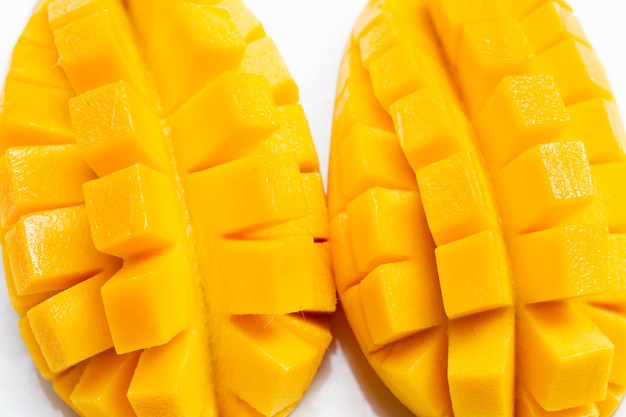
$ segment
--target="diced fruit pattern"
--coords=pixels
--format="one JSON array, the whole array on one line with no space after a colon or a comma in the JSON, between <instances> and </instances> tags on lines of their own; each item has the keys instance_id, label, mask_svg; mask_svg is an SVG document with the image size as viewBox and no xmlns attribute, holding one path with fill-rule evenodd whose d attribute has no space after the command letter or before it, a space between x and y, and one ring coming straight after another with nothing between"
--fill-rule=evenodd
<instances>
[{"instance_id":1,"label":"diced fruit pattern","mask_svg":"<svg viewBox=\"0 0 626 417\"><path fill-rule=\"evenodd\" d=\"M346 315L371 365L401 401L418 416L482 417L487 416L611 416L624 395L626 372L623 367L626 297L624 226L626 209L624 181L625 133L604 72L570 7L563 1L531 0L371 0L356 22L340 69L331 147L329 181L330 242L338 292Z\"/></svg>"},{"instance_id":2,"label":"diced fruit pattern","mask_svg":"<svg viewBox=\"0 0 626 417\"><path fill-rule=\"evenodd\" d=\"M286 416L295 406L310 383L331 340L327 314L335 310L335 288L331 270L326 203L318 161L304 112L298 101L298 89L273 42L241 0L189 1L49 0L40 2L17 44L4 91L0 124L0 218L7 285L24 341L43 377L51 380L55 390L79 415L127 417ZM415 192L405 202L416 204ZM382 137L381 147L394 142ZM398 331L414 325L406 322Z\"/></svg>"}]
</instances>

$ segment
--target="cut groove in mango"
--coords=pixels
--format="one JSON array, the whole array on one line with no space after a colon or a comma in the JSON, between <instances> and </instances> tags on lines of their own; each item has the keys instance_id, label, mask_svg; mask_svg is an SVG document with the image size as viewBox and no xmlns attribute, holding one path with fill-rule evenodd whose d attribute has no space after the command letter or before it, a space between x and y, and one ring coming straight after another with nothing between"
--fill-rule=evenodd
<instances>
[{"instance_id":1,"label":"cut groove in mango","mask_svg":"<svg viewBox=\"0 0 626 417\"><path fill-rule=\"evenodd\" d=\"M336 298L328 244L329 229L323 183L314 146L296 85L271 38L267 37L261 24L240 0L197 2L155 2L108 0L46 0L39 3L16 46L6 82L0 116L0 219L7 288L19 319L19 329L37 367L66 403L81 416L111 416L122 417L287 416L294 408L312 380L331 339L327 314L335 310ZM394 142L383 138L382 147Z\"/></svg>"},{"instance_id":2,"label":"cut groove in mango","mask_svg":"<svg viewBox=\"0 0 626 417\"><path fill-rule=\"evenodd\" d=\"M614 413L626 390L624 334L626 315L624 160L626 153L624 128L603 69L571 8L562 0L370 0L355 24L339 71L329 169L330 244L338 293L348 320L370 364L392 391L416 416L497 417L529 416L608 417Z\"/></svg>"}]
</instances>

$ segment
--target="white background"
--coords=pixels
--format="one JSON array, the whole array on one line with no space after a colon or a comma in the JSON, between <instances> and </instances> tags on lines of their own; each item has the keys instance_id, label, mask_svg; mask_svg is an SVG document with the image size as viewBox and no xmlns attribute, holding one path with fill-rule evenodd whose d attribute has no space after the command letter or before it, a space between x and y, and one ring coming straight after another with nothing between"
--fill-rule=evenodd
<instances>
[{"instance_id":1,"label":"white background","mask_svg":"<svg viewBox=\"0 0 626 417\"><path fill-rule=\"evenodd\" d=\"M333 103L337 72L342 52L354 21L365 4L365 0L247 0L248 5L262 22L269 35L273 37L300 88L301 101L307 113L320 159L322 174L326 174ZM407 417L412 415L397 402L372 374L350 335L344 318L337 314L333 319L333 327L336 337L314 382L299 406L293 413L293 417ZM49 383L39 378L21 341L16 323L17 317L10 306L2 280L0 280L0 417L54 417L73 416L50 388ZM626 11L622 0L569 0L605 67L619 103L626 110ZM0 80L4 79L12 47L24 25L35 1L0 0ZM626 407L615 416L626 417Z\"/></svg>"}]
</instances>

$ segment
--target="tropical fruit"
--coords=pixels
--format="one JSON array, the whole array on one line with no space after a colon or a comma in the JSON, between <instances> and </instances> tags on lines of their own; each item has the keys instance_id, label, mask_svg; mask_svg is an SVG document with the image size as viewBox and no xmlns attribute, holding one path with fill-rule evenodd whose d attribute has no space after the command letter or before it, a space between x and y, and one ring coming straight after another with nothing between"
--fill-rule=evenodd
<instances>
[{"instance_id":1,"label":"tropical fruit","mask_svg":"<svg viewBox=\"0 0 626 417\"><path fill-rule=\"evenodd\" d=\"M0 117L0 216L6 280L12 304L20 316L20 332L41 374L80 416L283 416L289 414L307 389L331 340L327 316L335 307L335 289L331 274L326 205L318 161L302 107L298 103L298 89L270 37L240 0L189 2L182 1L52 0L40 2L16 45L5 84Z\"/></svg>"},{"instance_id":2,"label":"tropical fruit","mask_svg":"<svg viewBox=\"0 0 626 417\"><path fill-rule=\"evenodd\" d=\"M339 73L329 168L330 242L338 294L349 322L368 361L397 397L417 416L483 417L488 416L610 416L618 406L626 388L626 135L603 68L570 7L563 1L521 0L371 0L353 28Z\"/></svg>"}]
</instances>

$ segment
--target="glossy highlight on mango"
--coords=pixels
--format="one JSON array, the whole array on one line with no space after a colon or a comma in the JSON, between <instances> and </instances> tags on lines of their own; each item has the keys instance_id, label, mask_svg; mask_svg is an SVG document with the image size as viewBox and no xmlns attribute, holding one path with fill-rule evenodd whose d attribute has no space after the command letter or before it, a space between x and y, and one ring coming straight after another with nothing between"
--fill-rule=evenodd
<instances>
[{"instance_id":1,"label":"glossy highlight on mango","mask_svg":"<svg viewBox=\"0 0 626 417\"><path fill-rule=\"evenodd\" d=\"M623 266L626 259L626 134L604 70L569 5L561 0L370 0L354 26L339 72L329 170L330 243L338 293L348 320L365 355L382 380L416 416L497 417L612 416L626 391L626 277Z\"/></svg>"},{"instance_id":2,"label":"glossy highlight on mango","mask_svg":"<svg viewBox=\"0 0 626 417\"><path fill-rule=\"evenodd\" d=\"M49 0L40 2L15 47L0 107L0 215L6 282L24 340L39 371L78 415L123 417L286 416L294 409L313 377L331 340L327 315L335 309L335 289L331 272L326 204L318 160L296 86L272 40L241 0L147 2L108 0Z\"/></svg>"}]
</instances>

